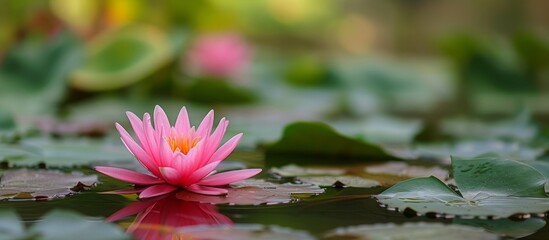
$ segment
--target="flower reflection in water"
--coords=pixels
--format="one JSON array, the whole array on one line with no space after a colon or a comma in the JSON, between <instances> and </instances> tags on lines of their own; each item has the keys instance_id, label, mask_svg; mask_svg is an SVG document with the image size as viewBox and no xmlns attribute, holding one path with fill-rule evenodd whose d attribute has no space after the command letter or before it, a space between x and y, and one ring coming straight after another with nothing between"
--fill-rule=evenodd
<instances>
[{"instance_id":1,"label":"flower reflection in water","mask_svg":"<svg viewBox=\"0 0 549 240\"><path fill-rule=\"evenodd\" d=\"M192 236L181 236L175 233L176 228L185 226L202 225L230 225L233 223L231 219L217 211L215 205L206 203L184 201L176 198L176 193L171 193L155 198L147 199L143 201L135 202L116 212L107 218L108 221L115 221L133 215L137 214L136 219L127 227L127 232L131 234L137 239L193 239Z\"/></svg>"}]
</instances>

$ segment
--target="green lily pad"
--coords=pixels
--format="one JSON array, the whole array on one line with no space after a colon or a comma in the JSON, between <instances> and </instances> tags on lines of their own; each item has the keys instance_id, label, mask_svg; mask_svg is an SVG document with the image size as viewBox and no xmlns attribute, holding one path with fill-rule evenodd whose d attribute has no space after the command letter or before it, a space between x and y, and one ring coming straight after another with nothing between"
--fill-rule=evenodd
<instances>
[{"instance_id":1,"label":"green lily pad","mask_svg":"<svg viewBox=\"0 0 549 240\"><path fill-rule=\"evenodd\" d=\"M537 170L544 176L545 176L546 180L547 181L549 182L549 162L543 161L526 161L525 163L529 165ZM549 192L549 184L548 185L546 181L545 187L545 191L548 192Z\"/></svg>"},{"instance_id":2,"label":"green lily pad","mask_svg":"<svg viewBox=\"0 0 549 240\"><path fill-rule=\"evenodd\" d=\"M287 126L284 131L282 138L277 142L266 147L266 163L270 166L278 166L292 163L305 164L311 163L318 164L338 164L362 162L370 160L371 161L394 160L399 158L388 153L384 149L377 145L355 139L339 134L332 128L325 124L317 122L297 122ZM289 157L298 158L293 159Z\"/></svg>"},{"instance_id":3,"label":"green lily pad","mask_svg":"<svg viewBox=\"0 0 549 240\"><path fill-rule=\"evenodd\" d=\"M62 32L47 41L39 41L29 38L11 48L6 52L0 65L0 109L12 114L19 122L17 127L23 130L30 126L22 123L35 116L49 115L53 112L63 98L67 85L66 79L70 72L80 64L82 57L82 51L75 37L65 32Z\"/></svg>"},{"instance_id":4,"label":"green lily pad","mask_svg":"<svg viewBox=\"0 0 549 240\"><path fill-rule=\"evenodd\" d=\"M91 240L97 239L116 240L121 240L132 239L114 225L106 222L89 219L79 214L64 210L54 210L45 215L42 220L37 222L30 227L25 229L23 222L19 219L14 211L2 210L0 213L0 235L2 239L28 239L57 240L80 239L84 238Z\"/></svg>"},{"instance_id":5,"label":"green lily pad","mask_svg":"<svg viewBox=\"0 0 549 240\"><path fill-rule=\"evenodd\" d=\"M496 122L487 122L471 119L449 119L442 122L441 126L441 130L444 134L463 139L500 139L522 141L527 141L533 139L538 133L539 129L531 120L531 114L527 111L523 111L512 118Z\"/></svg>"},{"instance_id":6,"label":"green lily pad","mask_svg":"<svg viewBox=\"0 0 549 240\"><path fill-rule=\"evenodd\" d=\"M365 225L338 228L325 235L329 239L357 239L386 240L397 239L401 240L414 239L427 239L456 240L466 239L477 240L483 240L500 239L498 235L484 231L482 228L456 225L446 225L438 223L408 223L403 225L389 224Z\"/></svg>"},{"instance_id":7,"label":"green lily pad","mask_svg":"<svg viewBox=\"0 0 549 240\"><path fill-rule=\"evenodd\" d=\"M475 227L479 227L483 228L489 232L495 233L509 237L518 238L525 237L534 233L544 227L546 223L544 219L538 218L530 218L519 221L514 221L510 219L498 219L494 220L482 219L465 219L457 218L452 221L455 224L457 224Z\"/></svg>"},{"instance_id":8,"label":"green lily pad","mask_svg":"<svg viewBox=\"0 0 549 240\"><path fill-rule=\"evenodd\" d=\"M89 188L99 181L96 175L85 175L79 172L65 173L59 171L47 170L35 170L21 169L19 170L2 172L0 186L0 200L5 199L30 200L41 200L64 197L85 189Z\"/></svg>"},{"instance_id":9,"label":"green lily pad","mask_svg":"<svg viewBox=\"0 0 549 240\"><path fill-rule=\"evenodd\" d=\"M403 211L408 208L420 214L433 213L440 213L436 216L450 215L508 217L517 214L543 213L549 210L549 199L544 191L545 177L533 168L523 163L506 159L491 157L483 157L474 159L453 159L452 163L454 177L461 196L437 178L433 177L411 179L397 184L376 196L379 202L389 207Z\"/></svg>"},{"instance_id":10,"label":"green lily pad","mask_svg":"<svg viewBox=\"0 0 549 240\"><path fill-rule=\"evenodd\" d=\"M86 165L96 162L109 162L132 161L133 158L123 145L117 142L112 144L107 141L94 140L83 138L60 140L54 140L43 138L27 139L23 140L17 145L0 144L0 160L5 160L14 165L21 166L33 166L42 162L49 166L77 166Z\"/></svg>"},{"instance_id":11,"label":"green lily pad","mask_svg":"<svg viewBox=\"0 0 549 240\"><path fill-rule=\"evenodd\" d=\"M473 157L490 153L497 153L498 155L513 159L524 161L534 160L543 154L546 149L546 146L530 146L517 142L509 142L498 140L492 140L470 141L467 140L458 142L452 145L448 144L418 145L414 151L415 154L421 157L440 159L450 158L448 156Z\"/></svg>"},{"instance_id":12,"label":"green lily pad","mask_svg":"<svg viewBox=\"0 0 549 240\"><path fill-rule=\"evenodd\" d=\"M298 177L297 180L306 183L315 184L324 187L333 187L331 186L340 187L348 187L365 188L369 188L379 186L381 184L377 181L357 176L343 176L308 176Z\"/></svg>"},{"instance_id":13,"label":"green lily pad","mask_svg":"<svg viewBox=\"0 0 549 240\"><path fill-rule=\"evenodd\" d=\"M195 80L188 90L188 99L195 102L206 103L228 103L232 104L247 103L252 102L257 98L253 93L246 89L235 85L231 85L227 80L223 79L218 79L200 78Z\"/></svg>"},{"instance_id":14,"label":"green lily pad","mask_svg":"<svg viewBox=\"0 0 549 240\"><path fill-rule=\"evenodd\" d=\"M294 184L290 183L280 184L271 183L264 180L252 179L246 180L231 184L231 188L226 196L210 196L198 194L186 191L179 191L176 196L181 200L215 204L248 205L254 205L265 204L270 205L274 204L294 202L299 200L299 197L306 197L323 193L324 189L312 184Z\"/></svg>"},{"instance_id":15,"label":"green lily pad","mask_svg":"<svg viewBox=\"0 0 549 240\"><path fill-rule=\"evenodd\" d=\"M276 226L266 226L258 224L241 224L237 225L202 225L177 228L175 235L177 239L209 239L214 240L218 239L239 240L270 239L301 240L313 240L315 238L305 231L296 230L288 228Z\"/></svg>"},{"instance_id":16,"label":"green lily pad","mask_svg":"<svg viewBox=\"0 0 549 240\"><path fill-rule=\"evenodd\" d=\"M290 164L280 167L274 167L269 170L270 173L273 173L284 177L307 176L330 175L342 175L346 173L346 170L338 168L318 167L302 167L294 164Z\"/></svg>"},{"instance_id":17,"label":"green lily pad","mask_svg":"<svg viewBox=\"0 0 549 240\"><path fill-rule=\"evenodd\" d=\"M428 167L424 166L416 166L412 165L402 162L386 162L388 163L379 164L365 167L364 170L365 172L373 174L386 174L398 176L417 177L434 176L442 180L448 179L449 175L448 170L441 168L437 166Z\"/></svg>"},{"instance_id":18,"label":"green lily pad","mask_svg":"<svg viewBox=\"0 0 549 240\"><path fill-rule=\"evenodd\" d=\"M92 42L88 47L88 54L85 65L76 70L73 74L71 83L73 87L83 90L90 91L112 90L130 85L144 78L167 63L173 56L172 52L176 50L170 47L170 36L163 32L157 29L142 26L140 27L135 27L109 34Z\"/></svg>"}]
</instances>

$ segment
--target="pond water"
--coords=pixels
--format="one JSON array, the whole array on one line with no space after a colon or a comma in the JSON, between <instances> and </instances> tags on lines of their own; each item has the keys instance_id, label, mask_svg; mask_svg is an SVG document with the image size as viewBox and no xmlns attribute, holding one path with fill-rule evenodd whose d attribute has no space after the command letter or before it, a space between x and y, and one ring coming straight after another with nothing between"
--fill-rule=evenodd
<instances>
[{"instance_id":1,"label":"pond water","mask_svg":"<svg viewBox=\"0 0 549 240\"><path fill-rule=\"evenodd\" d=\"M359 188L346 188L326 187L324 193L310 197L298 198L290 203L251 205L236 205L222 204L216 205L180 200L173 195L142 202L137 200L135 195L102 194L102 192L128 188L128 184L103 175L99 174L100 183L95 188L64 198L45 201L0 201L0 208L14 208L24 223L29 226L38 223L46 213L54 209L67 209L85 215L89 220L100 221L110 217L119 228L126 230L139 239L153 239L161 237L168 239L202 239L196 235L175 234L166 229L182 228L203 224L211 225L222 224L234 224L252 232L254 227L265 230L262 226L248 225L253 224L283 227L282 232L287 234L290 228L295 230L296 239L307 237L325 239L328 233L337 228L351 226L393 223L398 224L418 222L467 225L481 227L509 238L522 236L526 239L543 239L549 236L549 230L544 218L486 220L472 219L447 219L419 216L412 212L401 213L383 208L371 196L382 192L387 187ZM253 154L255 159L245 158L244 162L255 166L262 165L261 154ZM330 239L360 239L354 235L341 235L328 237ZM267 169L263 168L265 172L258 177L280 182L267 173ZM79 168L86 174L97 174L94 170L87 168ZM272 239L289 238L283 234L272 236ZM239 238L230 234L226 237ZM238 160L233 156L230 160ZM237 158L240 154L234 153ZM209 230L205 232L216 233Z\"/></svg>"}]
</instances>

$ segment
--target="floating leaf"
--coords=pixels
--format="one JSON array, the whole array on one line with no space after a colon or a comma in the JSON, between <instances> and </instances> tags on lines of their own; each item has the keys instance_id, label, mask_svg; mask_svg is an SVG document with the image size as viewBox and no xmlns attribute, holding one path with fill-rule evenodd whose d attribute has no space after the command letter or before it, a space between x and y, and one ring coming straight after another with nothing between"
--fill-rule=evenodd
<instances>
[{"instance_id":1,"label":"floating leaf","mask_svg":"<svg viewBox=\"0 0 549 240\"><path fill-rule=\"evenodd\" d=\"M549 184L546 182L549 182L549 162L543 161L526 161L525 163L536 169L538 171L546 178L545 191L548 192L549 192Z\"/></svg>"},{"instance_id":2,"label":"floating leaf","mask_svg":"<svg viewBox=\"0 0 549 240\"><path fill-rule=\"evenodd\" d=\"M288 125L285 129L282 138L277 142L267 147L266 152L266 165L277 166L296 162L300 164L314 163L317 164L326 163L337 164L357 162L364 162L364 160L380 161L385 160L394 160L399 158L389 154L380 146L344 136L338 133L332 128L325 124L316 122L299 122ZM288 156L296 157L299 159L292 159Z\"/></svg>"},{"instance_id":3,"label":"floating leaf","mask_svg":"<svg viewBox=\"0 0 549 240\"><path fill-rule=\"evenodd\" d=\"M221 79L210 79L203 78L199 79L196 79L194 83L189 87L188 94L188 99L195 102L206 103L231 103L229 104L248 103L254 101L256 97L248 90L244 88L236 86L231 85L227 80Z\"/></svg>"},{"instance_id":4,"label":"floating leaf","mask_svg":"<svg viewBox=\"0 0 549 240\"><path fill-rule=\"evenodd\" d=\"M42 139L26 139L21 141L19 145L0 145L0 160L6 160L11 163L20 166L32 166L42 162L48 165L59 166L65 166L86 165L95 162L106 162L129 161L133 158L120 143L110 144L106 141L93 140L84 138L60 140Z\"/></svg>"},{"instance_id":5,"label":"floating leaf","mask_svg":"<svg viewBox=\"0 0 549 240\"><path fill-rule=\"evenodd\" d=\"M319 175L342 175L346 172L344 169L323 167L302 167L294 164L290 164L280 167L281 168L274 167L270 169L270 172L277 174L284 177L302 176Z\"/></svg>"},{"instance_id":6,"label":"floating leaf","mask_svg":"<svg viewBox=\"0 0 549 240\"><path fill-rule=\"evenodd\" d=\"M181 191L177 193L177 198L188 201L193 201L206 203L219 204L243 205L276 204L297 201L296 195L302 196L306 195L307 196L316 195L324 192L324 190L315 185L309 184L293 184L289 183L281 184L277 184L255 179L249 179L237 183L231 184L231 188L226 196L210 196L198 194L186 191Z\"/></svg>"},{"instance_id":7,"label":"floating leaf","mask_svg":"<svg viewBox=\"0 0 549 240\"><path fill-rule=\"evenodd\" d=\"M148 27L141 26L127 29L106 35L95 40L90 44L88 54L85 65L76 70L73 74L71 84L76 88L89 91L109 90L127 86L132 84L144 78L167 63L172 57L172 52L176 49L171 49L170 42L170 36L160 30Z\"/></svg>"},{"instance_id":8,"label":"floating leaf","mask_svg":"<svg viewBox=\"0 0 549 240\"><path fill-rule=\"evenodd\" d=\"M64 210L53 210L43 217L42 220L37 222L25 231L23 222L18 218L14 211L8 211L4 210L0 212L0 234L3 239L31 239L54 240L68 240L85 238L91 240L122 240L131 239L114 225L102 221L92 220L78 214Z\"/></svg>"},{"instance_id":9,"label":"floating leaf","mask_svg":"<svg viewBox=\"0 0 549 240\"><path fill-rule=\"evenodd\" d=\"M498 140L482 140L480 141L461 141L453 145L445 144L424 145L420 145L414 150L415 154L423 157L441 159L449 158L449 156L474 157L484 154L492 153L496 153L501 156L513 159L524 161L533 160L541 156L546 149L546 146L537 147L531 146L527 146L518 142L509 142Z\"/></svg>"},{"instance_id":10,"label":"floating leaf","mask_svg":"<svg viewBox=\"0 0 549 240\"><path fill-rule=\"evenodd\" d=\"M424 239L459 240L463 239L478 240L484 240L499 239L499 236L495 234L489 233L480 228L456 225L446 225L438 223L408 223L403 225L387 224L365 225L338 228L326 234L326 237L330 239L373 239L371 240L394 239L404 240L411 239Z\"/></svg>"},{"instance_id":11,"label":"floating leaf","mask_svg":"<svg viewBox=\"0 0 549 240\"><path fill-rule=\"evenodd\" d=\"M437 178L433 177L411 179L397 184L376 196L379 202L390 208L395 208L402 211L408 208L421 214L434 213L455 215L478 216L508 217L515 214L543 213L549 210L549 200L544 190L545 178L538 171L523 163L511 160L489 157L472 159L453 159L452 165L455 180L461 195L457 193Z\"/></svg>"},{"instance_id":12,"label":"floating leaf","mask_svg":"<svg viewBox=\"0 0 549 240\"><path fill-rule=\"evenodd\" d=\"M19 120L24 121L30 117L51 114L62 99L67 86L66 79L67 75L81 62L82 54L76 38L66 32L62 32L47 42L28 40L24 41L7 51L0 66L0 108L20 118Z\"/></svg>"},{"instance_id":13,"label":"floating leaf","mask_svg":"<svg viewBox=\"0 0 549 240\"><path fill-rule=\"evenodd\" d=\"M381 184L377 181L356 176L309 176L311 177L304 176L296 179L305 183L315 184L324 187L332 187L330 186L339 187L350 187L365 188L369 188L379 186Z\"/></svg>"},{"instance_id":14,"label":"floating leaf","mask_svg":"<svg viewBox=\"0 0 549 240\"><path fill-rule=\"evenodd\" d=\"M359 125L359 129L356 129L360 136L367 141L378 143L406 144L412 142L413 138L419 133L422 127L422 123L417 120L407 120L384 116L378 116L369 118L363 123Z\"/></svg>"},{"instance_id":15,"label":"floating leaf","mask_svg":"<svg viewBox=\"0 0 549 240\"><path fill-rule=\"evenodd\" d=\"M434 176L442 180L448 179L448 170L435 166L431 167L419 166L410 165L402 162L389 162L381 164L378 165L368 166L364 168L364 172L375 174L387 174L399 176L415 177L430 176Z\"/></svg>"},{"instance_id":16,"label":"floating leaf","mask_svg":"<svg viewBox=\"0 0 549 240\"><path fill-rule=\"evenodd\" d=\"M490 219L465 219L457 218L453 220L454 225L455 224L465 225L475 227L479 227L483 228L487 231L510 237L517 238L525 237L534 233L545 226L546 223L544 219L536 218L530 218L519 221L514 221L510 219L498 219L494 220Z\"/></svg>"},{"instance_id":17,"label":"floating leaf","mask_svg":"<svg viewBox=\"0 0 549 240\"><path fill-rule=\"evenodd\" d=\"M311 240L316 239L309 234L307 232L293 229L275 226L267 226L256 224L241 224L239 225L216 225L210 226L204 225L185 227L179 228L174 236L178 239L183 239L187 238L194 239L209 239L213 240L217 239L238 240L271 239L300 240Z\"/></svg>"},{"instance_id":18,"label":"floating leaf","mask_svg":"<svg viewBox=\"0 0 549 240\"><path fill-rule=\"evenodd\" d=\"M445 134L459 138L480 139L501 139L521 141L526 141L530 140L536 136L538 132L538 127L531 122L531 114L527 111L523 111L513 118L497 122L486 122L469 119L450 119L442 122L441 131Z\"/></svg>"},{"instance_id":19,"label":"floating leaf","mask_svg":"<svg viewBox=\"0 0 549 240\"><path fill-rule=\"evenodd\" d=\"M79 191L85 188L89 188L98 181L97 176L95 175L85 175L79 172L65 173L59 171L47 170L35 170L21 169L19 170L3 172L0 183L0 199L15 199L40 200L64 197Z\"/></svg>"}]
</instances>

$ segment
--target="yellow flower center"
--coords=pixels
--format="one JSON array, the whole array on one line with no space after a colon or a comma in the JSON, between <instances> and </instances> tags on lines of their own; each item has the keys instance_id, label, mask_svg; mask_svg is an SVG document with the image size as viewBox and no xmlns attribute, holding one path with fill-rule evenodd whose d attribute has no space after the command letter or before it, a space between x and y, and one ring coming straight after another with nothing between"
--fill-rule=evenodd
<instances>
[{"instance_id":1,"label":"yellow flower center","mask_svg":"<svg viewBox=\"0 0 549 240\"><path fill-rule=\"evenodd\" d=\"M174 134L172 134L172 135L165 138L168 143L173 151L176 151L178 148L181 153L187 154L190 150L191 149L196 146L199 141L199 138L195 137L191 137L182 135L178 136Z\"/></svg>"}]
</instances>

